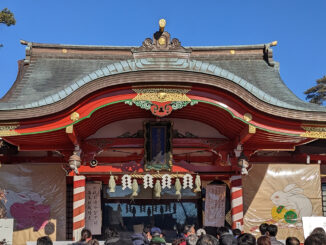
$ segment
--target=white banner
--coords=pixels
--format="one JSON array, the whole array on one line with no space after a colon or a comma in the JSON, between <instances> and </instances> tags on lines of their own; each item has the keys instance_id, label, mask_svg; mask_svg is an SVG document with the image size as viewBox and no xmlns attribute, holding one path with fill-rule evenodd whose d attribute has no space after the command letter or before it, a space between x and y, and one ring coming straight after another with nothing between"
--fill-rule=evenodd
<instances>
[{"instance_id":1,"label":"white banner","mask_svg":"<svg viewBox=\"0 0 326 245\"><path fill-rule=\"evenodd\" d=\"M326 229L326 217L302 217L303 226L304 234L304 238L306 239L314 229L318 227L322 227L325 231Z\"/></svg>"},{"instance_id":2,"label":"white banner","mask_svg":"<svg viewBox=\"0 0 326 245\"><path fill-rule=\"evenodd\" d=\"M85 214L86 223L85 226L90 230L93 235L100 235L101 233L102 218L101 205L101 190L102 184L101 182L97 182L95 183L86 183L86 192L85 197L86 201L85 206L86 211Z\"/></svg>"},{"instance_id":3,"label":"white banner","mask_svg":"<svg viewBox=\"0 0 326 245\"><path fill-rule=\"evenodd\" d=\"M14 223L14 219L0 219L0 242L5 239L5 240L8 245L12 245L13 235Z\"/></svg>"},{"instance_id":4,"label":"white banner","mask_svg":"<svg viewBox=\"0 0 326 245\"><path fill-rule=\"evenodd\" d=\"M226 189L225 185L207 185L206 188L205 209L205 213L204 226L210 226L217 227L224 226L225 220L225 203Z\"/></svg>"}]
</instances>

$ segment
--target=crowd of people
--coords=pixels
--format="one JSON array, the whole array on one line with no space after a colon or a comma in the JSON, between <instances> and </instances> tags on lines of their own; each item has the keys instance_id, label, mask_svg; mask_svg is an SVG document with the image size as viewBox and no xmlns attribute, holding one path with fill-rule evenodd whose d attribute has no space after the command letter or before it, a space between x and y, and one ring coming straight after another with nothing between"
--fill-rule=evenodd
<instances>
[{"instance_id":1,"label":"crowd of people","mask_svg":"<svg viewBox=\"0 0 326 245\"><path fill-rule=\"evenodd\" d=\"M277 236L278 229L277 225L262 223L259 228L261 235L256 240L256 237L249 233L243 233L238 229L231 230L226 227L212 228L214 227L201 228L196 231L194 225L186 225L184 228L183 234L172 242L172 245L283 245L300 245L300 241L295 237L288 237L285 242L285 244L277 240L276 236ZM165 245L166 243L163 232L157 227L144 227L141 231L137 225L134 229L134 233L130 238L133 245ZM324 229L320 227L314 229L308 237L304 240L304 245L326 245L326 233ZM87 229L83 229L81 233L81 240L72 244L74 245L100 245L97 240L92 238L91 232ZM119 238L119 234L111 229L106 232L106 239L104 245L115 245L124 244ZM37 240L37 245L52 245L52 240L48 237L42 237Z\"/></svg>"}]
</instances>

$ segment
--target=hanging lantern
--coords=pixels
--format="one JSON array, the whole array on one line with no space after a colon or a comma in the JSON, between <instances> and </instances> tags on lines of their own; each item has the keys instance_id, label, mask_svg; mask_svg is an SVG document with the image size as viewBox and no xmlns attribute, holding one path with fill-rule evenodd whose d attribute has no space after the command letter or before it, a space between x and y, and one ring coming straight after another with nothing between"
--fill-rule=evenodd
<instances>
[{"instance_id":1,"label":"hanging lantern","mask_svg":"<svg viewBox=\"0 0 326 245\"><path fill-rule=\"evenodd\" d=\"M181 196L181 187L182 189L181 183L179 179L180 178L176 178L175 185L175 190L176 190L175 194Z\"/></svg>"},{"instance_id":2,"label":"hanging lantern","mask_svg":"<svg viewBox=\"0 0 326 245\"><path fill-rule=\"evenodd\" d=\"M164 174L162 177L162 187L163 189L167 187L167 188L171 189L171 176L168 174Z\"/></svg>"},{"instance_id":3,"label":"hanging lantern","mask_svg":"<svg viewBox=\"0 0 326 245\"><path fill-rule=\"evenodd\" d=\"M115 192L116 187L116 183L113 175L110 175L109 184L109 192Z\"/></svg>"},{"instance_id":4,"label":"hanging lantern","mask_svg":"<svg viewBox=\"0 0 326 245\"><path fill-rule=\"evenodd\" d=\"M138 191L139 187L136 179L134 177L132 185L132 189L133 193L132 192L132 197L138 196Z\"/></svg>"},{"instance_id":5,"label":"hanging lantern","mask_svg":"<svg viewBox=\"0 0 326 245\"><path fill-rule=\"evenodd\" d=\"M248 158L245 156L243 152L241 152L241 154L238 159L238 165L241 169L241 174L244 175L248 175L248 171L247 169L249 166Z\"/></svg>"},{"instance_id":6,"label":"hanging lantern","mask_svg":"<svg viewBox=\"0 0 326 245\"><path fill-rule=\"evenodd\" d=\"M131 176L126 174L122 176L122 190L125 190L127 188L132 189L131 178Z\"/></svg>"},{"instance_id":7,"label":"hanging lantern","mask_svg":"<svg viewBox=\"0 0 326 245\"><path fill-rule=\"evenodd\" d=\"M201 190L201 180L199 175L197 173L196 177L195 182L196 187L194 191L195 192L200 192Z\"/></svg>"},{"instance_id":8,"label":"hanging lantern","mask_svg":"<svg viewBox=\"0 0 326 245\"><path fill-rule=\"evenodd\" d=\"M183 177L183 189L186 189L188 187L191 189L193 189L193 179L192 175L188 174L185 174Z\"/></svg>"},{"instance_id":9,"label":"hanging lantern","mask_svg":"<svg viewBox=\"0 0 326 245\"><path fill-rule=\"evenodd\" d=\"M73 152L73 156L72 154L69 158L69 165L70 169L74 171L77 174L79 174L78 169L81 165L81 159L79 155L78 156L77 152Z\"/></svg>"},{"instance_id":10,"label":"hanging lantern","mask_svg":"<svg viewBox=\"0 0 326 245\"><path fill-rule=\"evenodd\" d=\"M149 174L147 174L143 176L143 183L144 189L147 189L148 187L153 188L153 176Z\"/></svg>"},{"instance_id":11,"label":"hanging lantern","mask_svg":"<svg viewBox=\"0 0 326 245\"><path fill-rule=\"evenodd\" d=\"M154 193L155 197L156 197L160 198L161 196L161 189L162 191L161 185L159 180L156 180L156 182L154 188Z\"/></svg>"}]
</instances>

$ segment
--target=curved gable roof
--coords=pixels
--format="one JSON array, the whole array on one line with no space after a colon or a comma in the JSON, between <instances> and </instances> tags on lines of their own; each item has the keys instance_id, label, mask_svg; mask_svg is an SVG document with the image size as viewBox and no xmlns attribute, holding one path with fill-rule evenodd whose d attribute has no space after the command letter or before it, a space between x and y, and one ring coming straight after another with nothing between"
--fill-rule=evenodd
<instances>
[{"instance_id":1,"label":"curved gable roof","mask_svg":"<svg viewBox=\"0 0 326 245\"><path fill-rule=\"evenodd\" d=\"M197 48L193 47L193 53L189 59L179 58L149 58L133 59L130 51L132 47L96 47L85 46L81 48L92 52L85 54L72 54L65 57L63 54L59 55L45 55L41 52L35 52L31 59L30 64L24 68L24 74L21 79L16 82L15 88L0 101L0 110L10 110L34 108L52 104L61 100L68 96L80 87L99 78L123 73L147 70L173 70L202 73L227 79L237 84L261 100L272 105L283 108L304 111L326 112L326 108L318 105L308 103L301 100L290 91L281 79L277 67L272 67L262 58L262 54L254 56L246 54L229 58L228 55L201 55L200 51L206 51L226 50L228 47L207 47ZM230 46L229 49L242 50L249 49L262 50L262 45L254 46ZM52 48L63 50L67 46L61 45L42 45L49 50ZM101 55L106 50L112 50L118 53L118 55L107 54ZM70 46L66 48L80 49L82 46ZM197 50L199 54L195 54Z\"/></svg>"}]
</instances>

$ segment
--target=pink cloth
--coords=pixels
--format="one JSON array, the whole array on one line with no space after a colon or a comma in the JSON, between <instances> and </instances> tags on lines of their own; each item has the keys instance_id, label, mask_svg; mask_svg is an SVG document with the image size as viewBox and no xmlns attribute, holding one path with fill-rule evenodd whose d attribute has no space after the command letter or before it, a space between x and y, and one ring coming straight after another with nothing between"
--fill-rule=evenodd
<instances>
[{"instance_id":1,"label":"pink cloth","mask_svg":"<svg viewBox=\"0 0 326 245\"><path fill-rule=\"evenodd\" d=\"M15 220L15 229L17 230L21 230L27 228L34 227L34 231L36 231L40 229L44 222L50 219L50 206L41 204L37 205L36 206L36 202L32 200L24 203L15 203L10 207L10 211L12 215Z\"/></svg>"}]
</instances>

